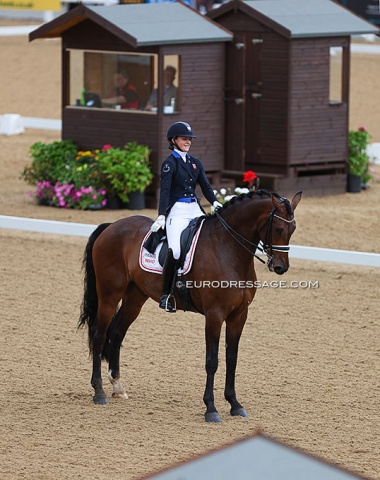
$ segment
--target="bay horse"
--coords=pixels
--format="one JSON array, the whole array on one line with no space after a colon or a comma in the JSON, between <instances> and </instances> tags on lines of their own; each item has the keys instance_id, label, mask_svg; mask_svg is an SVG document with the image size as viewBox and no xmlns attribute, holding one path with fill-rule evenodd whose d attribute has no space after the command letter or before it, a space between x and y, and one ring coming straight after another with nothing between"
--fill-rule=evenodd
<instances>
[{"instance_id":1,"label":"bay horse","mask_svg":"<svg viewBox=\"0 0 380 480\"><path fill-rule=\"evenodd\" d=\"M235 374L237 363L239 341L247 318L248 308L254 297L256 277L253 258L258 247L265 253L269 270L279 275L285 274L289 267L288 251L290 238L296 227L294 211L301 198L302 192L298 192L291 201L275 193L264 190L257 190L234 197L215 213L206 215L199 237L191 270L182 280L196 284L197 288L191 288L191 299L194 306L205 318L206 359L206 384L203 399L206 406L205 418L206 422L221 422L220 417L214 402L214 377L218 367L218 352L222 324L226 323L226 372L224 396L231 406L230 413L234 416L249 416L237 399L235 389ZM109 403L103 388L101 369L101 360L108 360L108 377L113 387L112 397L129 398L120 380L120 347L128 329L138 316L144 303L150 298L158 302L161 294L162 282L161 275L144 271L139 265L140 247L153 221L146 216L136 215L113 222L99 225L89 237L83 259L84 281L84 293L78 327L87 325L89 348L93 361L91 383L95 393L93 399L95 404L103 405ZM180 298L175 294L177 309L183 309Z\"/></svg>"}]
</instances>

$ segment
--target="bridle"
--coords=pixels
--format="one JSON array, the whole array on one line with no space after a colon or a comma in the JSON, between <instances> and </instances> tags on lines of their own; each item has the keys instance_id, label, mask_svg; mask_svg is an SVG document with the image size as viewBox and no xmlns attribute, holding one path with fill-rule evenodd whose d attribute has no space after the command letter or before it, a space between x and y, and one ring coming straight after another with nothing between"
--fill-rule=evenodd
<instances>
[{"instance_id":1,"label":"bridle","mask_svg":"<svg viewBox=\"0 0 380 480\"><path fill-rule=\"evenodd\" d=\"M279 219L287 223L292 223L294 220L294 216L289 220L275 214L275 207L272 208L268 218L260 230L260 232L267 222L267 227L264 245L260 240L259 244L255 244L244 237L237 232L222 218L217 209L215 211L216 216L222 225L231 236L247 251L261 262L268 265L270 264L273 258L273 252L287 252L291 249L289 245L272 245L272 226L274 217ZM263 259L256 255L255 251L251 251L243 242L244 242L266 254L267 258L266 263Z\"/></svg>"}]
</instances>

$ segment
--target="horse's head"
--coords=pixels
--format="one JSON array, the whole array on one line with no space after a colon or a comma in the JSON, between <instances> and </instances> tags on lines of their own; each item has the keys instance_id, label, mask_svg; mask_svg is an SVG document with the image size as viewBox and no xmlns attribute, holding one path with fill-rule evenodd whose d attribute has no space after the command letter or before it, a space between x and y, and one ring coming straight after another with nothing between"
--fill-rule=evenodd
<instances>
[{"instance_id":1,"label":"horse's head","mask_svg":"<svg viewBox=\"0 0 380 480\"><path fill-rule=\"evenodd\" d=\"M289 269L289 260L288 255L290 239L296 228L296 222L294 216L294 211L302 197L302 192L298 192L293 198L291 202L287 199L279 196L276 194L272 194L272 204L269 214L262 215L263 224L259 228L260 239L264 246L264 252L268 255L268 260L267 264L269 269L280 275L284 274Z\"/></svg>"}]
</instances>

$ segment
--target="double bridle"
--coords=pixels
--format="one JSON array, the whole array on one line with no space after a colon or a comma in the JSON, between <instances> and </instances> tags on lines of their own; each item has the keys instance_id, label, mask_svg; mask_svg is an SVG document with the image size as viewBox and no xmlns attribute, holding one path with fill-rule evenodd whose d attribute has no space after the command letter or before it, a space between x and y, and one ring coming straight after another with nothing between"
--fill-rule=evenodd
<instances>
[{"instance_id":1,"label":"double bridle","mask_svg":"<svg viewBox=\"0 0 380 480\"><path fill-rule=\"evenodd\" d=\"M260 240L259 244L255 244L244 237L234 230L221 216L217 210L215 210L215 214L222 225L231 236L247 251L261 262L268 265L270 264L273 258L273 252L285 252L289 251L290 247L289 245L272 245L272 225L274 217L279 219L287 223L292 223L294 220L294 216L289 220L275 214L275 207L272 207L270 214L263 226L267 223L266 235L264 245ZM266 254L267 258L267 263L263 259L256 255L255 251L252 251L245 245L241 242L245 242L256 249Z\"/></svg>"}]
</instances>

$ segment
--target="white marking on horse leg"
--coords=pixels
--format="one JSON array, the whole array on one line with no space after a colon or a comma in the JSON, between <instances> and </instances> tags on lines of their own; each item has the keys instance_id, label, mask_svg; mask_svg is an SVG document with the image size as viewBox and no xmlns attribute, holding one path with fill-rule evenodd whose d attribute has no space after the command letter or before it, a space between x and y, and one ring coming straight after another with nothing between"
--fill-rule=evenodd
<instances>
[{"instance_id":1,"label":"white marking on horse leg","mask_svg":"<svg viewBox=\"0 0 380 480\"><path fill-rule=\"evenodd\" d=\"M117 397L121 398L128 399L128 396L123 387L120 381L120 377L115 378L115 380L112 376L111 371L110 369L108 372L108 377L113 387L112 397Z\"/></svg>"}]
</instances>

